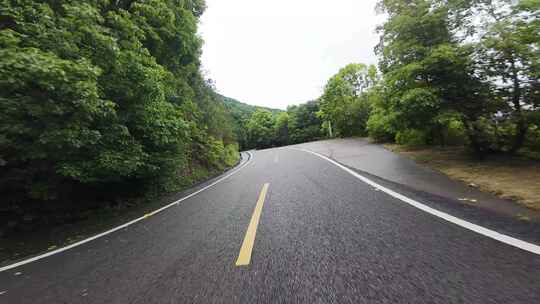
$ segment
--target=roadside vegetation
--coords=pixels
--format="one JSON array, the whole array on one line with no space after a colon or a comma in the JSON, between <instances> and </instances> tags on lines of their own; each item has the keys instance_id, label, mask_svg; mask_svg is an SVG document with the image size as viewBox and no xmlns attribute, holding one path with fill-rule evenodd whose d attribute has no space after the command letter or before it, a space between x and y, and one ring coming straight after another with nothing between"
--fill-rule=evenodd
<instances>
[{"instance_id":1,"label":"roadside vegetation","mask_svg":"<svg viewBox=\"0 0 540 304\"><path fill-rule=\"evenodd\" d=\"M415 147L410 147L393 144L385 144L386 148L412 159L421 164L435 169L454 179L460 180L471 186L494 194L502 198L517 201L531 209L540 210L540 161L535 161L525 156L518 155L510 157L506 155L495 155L480 162L470 157L469 153L459 146L449 147L435 147L431 146Z\"/></svg>"},{"instance_id":2,"label":"roadside vegetation","mask_svg":"<svg viewBox=\"0 0 540 304\"><path fill-rule=\"evenodd\" d=\"M148 0L142 1L0 0L0 221L0 233L86 219L96 210L120 208L184 188L234 165L239 157L238 150L268 148L333 137L368 136L378 142L388 142L410 147L457 147L474 160L513 157L540 158L540 0L380 0L376 9L389 17L379 28L380 41L375 50L379 58L379 66L354 63L345 66L329 79L320 98L282 110L251 106L217 94L200 70L201 39L197 34L198 20L205 8L204 0Z\"/></svg>"},{"instance_id":3,"label":"roadside vegetation","mask_svg":"<svg viewBox=\"0 0 540 304\"><path fill-rule=\"evenodd\" d=\"M241 150L252 148L248 142L248 136L246 128L246 125L252 115L258 110L271 112L272 115L276 115L284 111L283 110L262 107L246 104L232 98L221 96L224 104L233 118L233 131L237 140Z\"/></svg>"},{"instance_id":4,"label":"roadside vegetation","mask_svg":"<svg viewBox=\"0 0 540 304\"><path fill-rule=\"evenodd\" d=\"M286 110L275 109L250 105L243 103L231 98L222 97L225 105L230 112L234 119L234 134L237 139L241 150L256 149L262 149L299 143L326 138L324 131L321 127L323 122L318 113L320 110L320 105L319 101L311 101L298 105L289 106Z\"/></svg>"},{"instance_id":5,"label":"roadside vegetation","mask_svg":"<svg viewBox=\"0 0 540 304\"><path fill-rule=\"evenodd\" d=\"M239 157L233 118L200 71L201 38L197 35L198 19L206 7L203 0L184 0L113 1L105 0L79 1L62 0L45 1L0 0L0 164L0 234L23 229L34 229L39 226L76 221L88 217L89 211L130 205L159 194L178 190L217 173L235 164Z\"/></svg>"},{"instance_id":6,"label":"roadside vegetation","mask_svg":"<svg viewBox=\"0 0 540 304\"><path fill-rule=\"evenodd\" d=\"M246 126L247 134L253 133L248 146L261 148L327 137L368 136L378 142L395 142L402 145L465 146L475 158L480 159L496 154L514 155L520 151L532 156L540 150L540 34L540 2L536 0L506 1L488 0L466 1L414 0L381 0L376 8L389 17L379 28L380 41L375 50L379 57L379 66L350 63L328 80L322 95L318 100L288 110L289 122L284 114L273 115L263 111L253 114ZM306 107L316 115L309 118L310 126L319 125L320 131L311 131L299 140L278 140L288 125L290 136L295 126L307 127L297 120L294 111Z\"/></svg>"},{"instance_id":7,"label":"roadside vegetation","mask_svg":"<svg viewBox=\"0 0 540 304\"><path fill-rule=\"evenodd\" d=\"M373 141L401 145L400 151L422 148L422 158L431 152L434 159L444 162L442 155L451 155L446 166L437 162L423 162L437 168L453 177L467 181L484 180L483 188L505 197L518 199L529 207L538 208L538 194L534 189L540 182L540 178L528 169L522 172L531 182L522 182L517 171L524 167L537 168L540 152L540 0L478 0L470 1L448 0L380 0L377 6L378 11L388 16L386 22L378 27L380 41L375 50L379 58L378 66L353 63L344 67L329 79L320 98L280 113L261 111L254 113L245 125L249 148L265 148L333 137L369 136ZM487 175L495 177L488 183ZM303 111L310 115L297 114Z\"/></svg>"},{"instance_id":8,"label":"roadside vegetation","mask_svg":"<svg viewBox=\"0 0 540 304\"><path fill-rule=\"evenodd\" d=\"M436 145L465 144L478 159L497 153L515 154L522 148L538 149L538 125L540 96L539 67L540 62L539 43L539 22L540 2L528 0L517 1L411 1L384 0L379 3L379 9L390 15L388 21L380 27L381 39L377 49L380 59L379 67L383 78L376 88L379 98L373 99L372 113L367 123L368 133L376 140L392 139L401 144L412 145Z\"/></svg>"}]
</instances>

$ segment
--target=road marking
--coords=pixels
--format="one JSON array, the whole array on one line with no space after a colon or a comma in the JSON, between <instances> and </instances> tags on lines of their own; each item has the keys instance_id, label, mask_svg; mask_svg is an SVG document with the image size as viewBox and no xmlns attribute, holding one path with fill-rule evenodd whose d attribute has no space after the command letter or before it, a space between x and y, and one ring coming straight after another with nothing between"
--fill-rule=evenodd
<instances>
[{"instance_id":1,"label":"road marking","mask_svg":"<svg viewBox=\"0 0 540 304\"><path fill-rule=\"evenodd\" d=\"M6 291L8 290L3 290L5 291L0 291L0 295L2 295L8 292Z\"/></svg>"},{"instance_id":2,"label":"road marking","mask_svg":"<svg viewBox=\"0 0 540 304\"><path fill-rule=\"evenodd\" d=\"M15 263L0 268L0 272L15 268L47 257L54 255L89 242L125 228L158 213L159 213L169 208L177 205L181 202L198 194L208 189L226 179L235 174L248 165L251 161L253 157L250 152L246 151L249 156L249 158L244 164L233 171L208 185L182 198L152 212L146 214L136 219L101 233L80 241L64 247Z\"/></svg>"},{"instance_id":3,"label":"road marking","mask_svg":"<svg viewBox=\"0 0 540 304\"><path fill-rule=\"evenodd\" d=\"M540 246L512 237L464 220L440 211L423 204L394 191L376 183L339 163L319 153L299 148L288 148L313 154L337 166L357 178L378 190L382 191L389 195L430 214L436 216L461 227L501 242L521 249L532 253L540 255Z\"/></svg>"},{"instance_id":4,"label":"road marking","mask_svg":"<svg viewBox=\"0 0 540 304\"><path fill-rule=\"evenodd\" d=\"M236 266L245 266L250 264L251 256L260 217L269 185L268 183L265 183L261 191L253 214L250 222L242 245L240 251L238 258L236 262Z\"/></svg>"}]
</instances>

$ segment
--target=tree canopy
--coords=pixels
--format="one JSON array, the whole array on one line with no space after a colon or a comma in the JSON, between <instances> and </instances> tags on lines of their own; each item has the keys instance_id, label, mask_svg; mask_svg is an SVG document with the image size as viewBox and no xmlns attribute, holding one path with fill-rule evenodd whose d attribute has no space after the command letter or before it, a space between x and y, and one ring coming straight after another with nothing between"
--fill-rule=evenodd
<instances>
[{"instance_id":1,"label":"tree canopy","mask_svg":"<svg viewBox=\"0 0 540 304\"><path fill-rule=\"evenodd\" d=\"M5 199L3 203L16 209L29 201L70 201L85 200L106 193L111 189L155 189L171 190L191 180L193 170L202 166L207 170L220 170L233 164L238 157L233 151L236 146L232 118L200 71L201 40L197 33L198 18L206 8L203 0L177 0L115 1L103 0L81 1L60 0L48 1L2 0L0 7L0 158L0 191Z\"/></svg>"},{"instance_id":2,"label":"tree canopy","mask_svg":"<svg viewBox=\"0 0 540 304\"><path fill-rule=\"evenodd\" d=\"M343 68L335 75L328 80L321 98L321 109L319 113L320 117L328 123L328 127L332 128L336 135L343 136L364 135L369 114L370 108L367 98L368 92L376 83L377 71L375 66L367 66L363 64L349 64Z\"/></svg>"},{"instance_id":3,"label":"tree canopy","mask_svg":"<svg viewBox=\"0 0 540 304\"><path fill-rule=\"evenodd\" d=\"M371 135L382 139L407 137L406 134L413 134L426 144L445 144L449 126L459 126L471 148L478 156L497 151L514 153L523 146L529 125L526 118L528 113L536 110L538 76L534 74L538 63L538 24L535 20L537 1L519 1L515 5L510 1L494 1L382 0L377 7L389 15L388 20L378 29L382 36L376 49L379 56L382 79L380 86L380 97L374 103L368 126Z\"/></svg>"},{"instance_id":4,"label":"tree canopy","mask_svg":"<svg viewBox=\"0 0 540 304\"><path fill-rule=\"evenodd\" d=\"M204 0L146 0L142 1L0 0L0 177L0 193L4 198L1 208L22 214L36 208L54 207L55 203L80 205L87 201L106 202L128 193L165 192L177 189L234 164L238 158L238 149L267 148L338 136L369 136L376 140L418 145L465 145L479 158L491 153L517 153L523 150L540 151L540 2L536 0L380 0L376 8L387 15L386 21L377 28L381 38L375 50L379 58L378 67L355 62L345 66L327 81L320 98L282 110L253 106L219 95L200 70L201 39L197 34L198 21L206 6Z\"/></svg>"}]
</instances>

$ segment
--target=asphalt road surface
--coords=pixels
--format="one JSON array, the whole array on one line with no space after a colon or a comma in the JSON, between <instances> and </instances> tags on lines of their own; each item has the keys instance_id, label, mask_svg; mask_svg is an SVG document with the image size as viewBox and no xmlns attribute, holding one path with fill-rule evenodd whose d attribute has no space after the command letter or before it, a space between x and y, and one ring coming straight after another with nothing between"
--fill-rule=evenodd
<instances>
[{"instance_id":1,"label":"asphalt road surface","mask_svg":"<svg viewBox=\"0 0 540 304\"><path fill-rule=\"evenodd\" d=\"M540 256L497 241L450 223L407 204L355 178L335 165L307 152L289 149L272 149L254 152L250 162L230 177L166 210L116 232L55 255L0 273L0 303L311 303L540 303Z\"/></svg>"}]
</instances>

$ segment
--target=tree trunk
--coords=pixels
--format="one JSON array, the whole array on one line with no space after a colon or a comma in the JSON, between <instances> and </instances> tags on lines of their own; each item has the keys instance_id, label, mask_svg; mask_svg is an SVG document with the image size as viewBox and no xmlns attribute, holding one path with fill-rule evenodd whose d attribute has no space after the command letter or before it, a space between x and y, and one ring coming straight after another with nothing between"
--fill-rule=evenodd
<instances>
[{"instance_id":1,"label":"tree trunk","mask_svg":"<svg viewBox=\"0 0 540 304\"><path fill-rule=\"evenodd\" d=\"M329 127L328 129L329 133L329 137L332 138L333 138L333 134L332 125L331 121L328 121L328 127Z\"/></svg>"},{"instance_id":2,"label":"tree trunk","mask_svg":"<svg viewBox=\"0 0 540 304\"><path fill-rule=\"evenodd\" d=\"M528 125L525 117L522 110L521 103L521 91L518 73L513 57L510 61L511 65L512 73L513 88L512 97L512 102L514 109L514 116L516 119L516 134L513 140L512 146L509 151L510 154L515 154L523 145L525 141L525 137L528 129Z\"/></svg>"},{"instance_id":3,"label":"tree trunk","mask_svg":"<svg viewBox=\"0 0 540 304\"><path fill-rule=\"evenodd\" d=\"M514 154L524 145L528 129L528 125L525 120L525 119L521 113L516 126L516 134L511 148L509 151L510 154Z\"/></svg>"},{"instance_id":4,"label":"tree trunk","mask_svg":"<svg viewBox=\"0 0 540 304\"><path fill-rule=\"evenodd\" d=\"M477 159L484 159L486 155L486 150L481 141L479 137L481 136L480 132L474 121L470 121L466 118L463 118L462 121L465 127L467 135L469 139L470 143L470 147L472 148L474 157Z\"/></svg>"}]
</instances>

